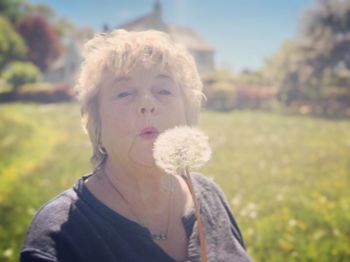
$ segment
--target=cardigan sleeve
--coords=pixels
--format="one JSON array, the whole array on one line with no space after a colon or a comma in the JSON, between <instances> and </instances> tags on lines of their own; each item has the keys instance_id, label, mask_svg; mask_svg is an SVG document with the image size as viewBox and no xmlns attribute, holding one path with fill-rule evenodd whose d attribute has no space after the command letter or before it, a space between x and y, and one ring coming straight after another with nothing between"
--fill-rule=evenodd
<instances>
[{"instance_id":1,"label":"cardigan sleeve","mask_svg":"<svg viewBox=\"0 0 350 262\"><path fill-rule=\"evenodd\" d=\"M200 173L194 172L192 174L197 181L205 187L206 187L208 191L212 191L219 199L225 211L226 212L231 224L231 229L233 234L237 240L244 249L246 249L241 231L240 230L237 222L230 208L226 197L220 186L211 179L207 177Z\"/></svg>"},{"instance_id":2,"label":"cardigan sleeve","mask_svg":"<svg viewBox=\"0 0 350 262\"><path fill-rule=\"evenodd\" d=\"M20 262L53 262L57 261L56 259L52 257L45 253L43 253L38 250L23 250L20 255Z\"/></svg>"},{"instance_id":3,"label":"cardigan sleeve","mask_svg":"<svg viewBox=\"0 0 350 262\"><path fill-rule=\"evenodd\" d=\"M232 231L236 238L242 246L245 250L246 249L243 238L242 234L239 228L235 218L228 205L227 199L226 198L224 194L222 192L221 197L222 203L230 219L232 228Z\"/></svg>"}]
</instances>

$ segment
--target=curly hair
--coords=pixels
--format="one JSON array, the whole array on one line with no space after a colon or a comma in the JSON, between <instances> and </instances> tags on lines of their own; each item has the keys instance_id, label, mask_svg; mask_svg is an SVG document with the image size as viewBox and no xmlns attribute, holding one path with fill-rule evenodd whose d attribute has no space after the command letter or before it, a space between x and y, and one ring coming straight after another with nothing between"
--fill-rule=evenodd
<instances>
[{"instance_id":1,"label":"curly hair","mask_svg":"<svg viewBox=\"0 0 350 262\"><path fill-rule=\"evenodd\" d=\"M107 33L101 33L97 34L85 44L83 51L83 60L75 88L76 93L81 105L81 111L83 126L88 134L92 144L93 154L91 160L95 169L99 167L107 156L101 147L101 127L99 114L99 97L100 89L107 73L116 77L124 76L140 64L147 64L169 72L180 87L184 101L186 113L187 125L196 125L197 123L202 99L206 97L202 92L202 84L193 58L183 46L173 41L168 34L153 30L138 32L130 32L120 29Z\"/></svg>"}]
</instances>

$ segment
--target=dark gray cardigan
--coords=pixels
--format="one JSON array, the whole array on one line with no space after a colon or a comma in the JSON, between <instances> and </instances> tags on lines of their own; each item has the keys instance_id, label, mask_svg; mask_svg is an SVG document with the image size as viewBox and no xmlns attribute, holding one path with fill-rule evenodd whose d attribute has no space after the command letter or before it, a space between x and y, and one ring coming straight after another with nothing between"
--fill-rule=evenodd
<instances>
[{"instance_id":1,"label":"dark gray cardigan","mask_svg":"<svg viewBox=\"0 0 350 262\"><path fill-rule=\"evenodd\" d=\"M74 187L64 192L43 206L36 215L28 231L22 251L20 260L24 262L33 261L59 261L70 262L89 261L93 262L132 261L154 261L171 262L175 261L156 244L152 240L148 229L132 221L110 209L97 199L85 186L84 181L88 176L81 177ZM245 251L243 240L236 222L229 208L223 192L213 181L198 173L192 173L193 182L196 195L201 207L201 211L206 237L207 248L209 261L251 261ZM199 242L194 209L183 216L182 221L186 230L189 241L188 250L188 261L200 261L199 252Z\"/></svg>"}]
</instances>

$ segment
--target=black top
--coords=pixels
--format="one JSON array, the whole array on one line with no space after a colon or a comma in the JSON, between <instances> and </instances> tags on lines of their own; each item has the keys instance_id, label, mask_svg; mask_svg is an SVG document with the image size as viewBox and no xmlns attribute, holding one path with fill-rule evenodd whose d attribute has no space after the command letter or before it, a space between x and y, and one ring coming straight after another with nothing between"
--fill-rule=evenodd
<instances>
[{"instance_id":1,"label":"black top","mask_svg":"<svg viewBox=\"0 0 350 262\"><path fill-rule=\"evenodd\" d=\"M74 187L62 193L42 207L35 216L29 229L21 252L20 261L24 262L33 261L72 261L76 262L83 261L99 262L122 261L154 261L171 262L175 261L152 240L149 230L119 214L102 203L89 191L83 182L90 176L84 176L78 180ZM236 222L229 208L223 193L213 181L198 173L192 173L193 184L196 196L201 207L201 212L205 234L209 261L251 261L245 251L242 237ZM181 218L188 236L188 261L200 261L199 250L199 240L193 208Z\"/></svg>"}]
</instances>

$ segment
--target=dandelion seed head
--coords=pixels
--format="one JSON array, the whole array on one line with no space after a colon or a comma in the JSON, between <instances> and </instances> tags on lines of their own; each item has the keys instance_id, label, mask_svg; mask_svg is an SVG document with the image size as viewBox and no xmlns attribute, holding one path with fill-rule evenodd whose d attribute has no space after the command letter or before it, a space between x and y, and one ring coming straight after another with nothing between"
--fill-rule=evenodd
<instances>
[{"instance_id":1,"label":"dandelion seed head","mask_svg":"<svg viewBox=\"0 0 350 262\"><path fill-rule=\"evenodd\" d=\"M206 163L211 158L211 149L208 142L208 138L202 131L197 128L188 126L176 126L178 127L171 128L160 134L154 144L153 155L156 165L169 174L181 174L186 168L191 169L197 169Z\"/></svg>"}]
</instances>

